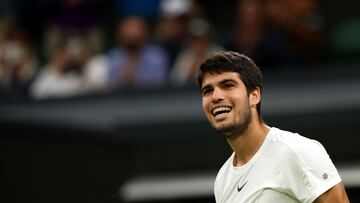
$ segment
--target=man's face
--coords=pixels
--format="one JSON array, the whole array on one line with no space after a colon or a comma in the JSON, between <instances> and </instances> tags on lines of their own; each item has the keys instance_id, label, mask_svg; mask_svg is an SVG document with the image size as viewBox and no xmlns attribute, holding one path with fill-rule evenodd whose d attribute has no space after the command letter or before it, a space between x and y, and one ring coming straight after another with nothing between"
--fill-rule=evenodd
<instances>
[{"instance_id":1,"label":"man's face","mask_svg":"<svg viewBox=\"0 0 360 203\"><path fill-rule=\"evenodd\" d=\"M124 47L130 49L131 51L139 49L145 42L147 37L147 33L146 22L142 19L138 17L129 17L125 19L120 23L118 32L119 38L121 42Z\"/></svg>"},{"instance_id":2,"label":"man's face","mask_svg":"<svg viewBox=\"0 0 360 203\"><path fill-rule=\"evenodd\" d=\"M248 93L244 84L240 78L238 73L234 72L226 72L218 74L217 73L211 74L207 73L204 75L201 90L203 110L207 118L214 129L228 136L239 133L241 133L246 130L251 120L251 112Z\"/></svg>"}]
</instances>

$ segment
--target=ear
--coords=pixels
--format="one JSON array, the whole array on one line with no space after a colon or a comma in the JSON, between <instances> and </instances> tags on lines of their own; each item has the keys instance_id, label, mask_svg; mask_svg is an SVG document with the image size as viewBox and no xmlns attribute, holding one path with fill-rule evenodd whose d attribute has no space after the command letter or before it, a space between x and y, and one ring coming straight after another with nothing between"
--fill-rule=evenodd
<instances>
[{"instance_id":1,"label":"ear","mask_svg":"<svg viewBox=\"0 0 360 203\"><path fill-rule=\"evenodd\" d=\"M256 109L256 105L260 102L261 98L261 91L259 87L256 87L251 93L250 91L249 98L249 102L251 107L255 107Z\"/></svg>"}]
</instances>

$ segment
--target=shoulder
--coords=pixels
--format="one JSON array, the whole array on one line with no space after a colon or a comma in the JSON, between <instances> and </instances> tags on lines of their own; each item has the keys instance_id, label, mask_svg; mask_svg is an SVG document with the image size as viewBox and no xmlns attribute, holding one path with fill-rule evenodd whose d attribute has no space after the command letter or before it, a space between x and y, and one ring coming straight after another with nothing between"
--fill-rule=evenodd
<instances>
[{"instance_id":1,"label":"shoulder","mask_svg":"<svg viewBox=\"0 0 360 203\"><path fill-rule=\"evenodd\" d=\"M270 142L274 145L278 145L282 147L287 151L292 154L296 156L303 156L307 154L311 155L316 152L323 154L323 153L327 154L326 150L325 149L321 143L316 140L305 137L297 133L294 133L289 131L281 130L276 128L272 128L272 134L270 138Z\"/></svg>"},{"instance_id":2,"label":"shoulder","mask_svg":"<svg viewBox=\"0 0 360 203\"><path fill-rule=\"evenodd\" d=\"M324 147L321 143L316 140L305 137L296 133L291 132L278 129L275 129L271 140L273 147L277 144L277 148L282 149L281 151L283 160L286 161L287 165L291 167L287 168L291 170L297 169L303 171L310 171L315 170L322 171L326 168L335 168L331 160L329 155Z\"/></svg>"},{"instance_id":3,"label":"shoulder","mask_svg":"<svg viewBox=\"0 0 360 203\"><path fill-rule=\"evenodd\" d=\"M312 202L317 197L341 181L340 177L333 163L325 149L318 141L304 137L298 134L276 129L274 129L270 137L271 144L271 148L282 149L280 158L283 164L282 171L283 176L287 178L284 181L285 185L294 193L297 198L303 202ZM296 181L296 185L292 184Z\"/></svg>"}]
</instances>

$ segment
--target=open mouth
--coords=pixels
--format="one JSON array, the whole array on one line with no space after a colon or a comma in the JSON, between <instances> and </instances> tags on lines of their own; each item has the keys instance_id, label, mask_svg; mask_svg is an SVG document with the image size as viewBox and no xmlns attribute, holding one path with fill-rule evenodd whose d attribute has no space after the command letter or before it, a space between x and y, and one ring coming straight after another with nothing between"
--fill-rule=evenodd
<instances>
[{"instance_id":1,"label":"open mouth","mask_svg":"<svg viewBox=\"0 0 360 203\"><path fill-rule=\"evenodd\" d=\"M223 115L225 115L231 111L233 109L230 107L218 107L212 110L212 114L216 117Z\"/></svg>"}]
</instances>

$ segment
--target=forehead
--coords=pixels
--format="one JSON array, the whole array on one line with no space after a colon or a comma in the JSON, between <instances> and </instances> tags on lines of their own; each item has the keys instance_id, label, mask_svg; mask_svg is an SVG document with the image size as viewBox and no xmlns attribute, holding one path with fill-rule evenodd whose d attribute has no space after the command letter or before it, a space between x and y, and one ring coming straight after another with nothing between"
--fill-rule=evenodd
<instances>
[{"instance_id":1,"label":"forehead","mask_svg":"<svg viewBox=\"0 0 360 203\"><path fill-rule=\"evenodd\" d=\"M242 82L240 78L240 77L239 73L235 72L223 72L221 73L206 73L203 78L202 85L203 86L210 85L214 85L217 83L221 82L225 80L231 80L239 82Z\"/></svg>"}]
</instances>

